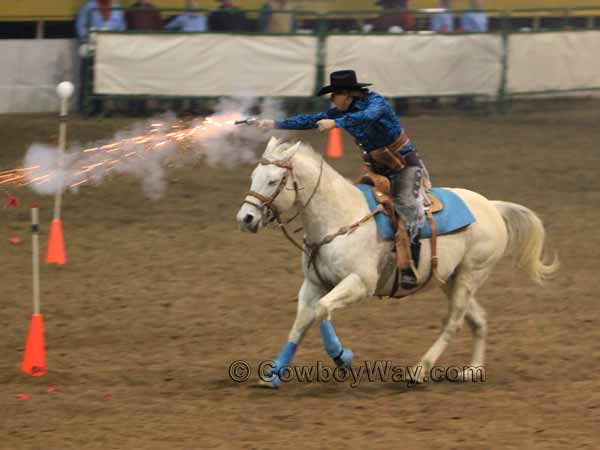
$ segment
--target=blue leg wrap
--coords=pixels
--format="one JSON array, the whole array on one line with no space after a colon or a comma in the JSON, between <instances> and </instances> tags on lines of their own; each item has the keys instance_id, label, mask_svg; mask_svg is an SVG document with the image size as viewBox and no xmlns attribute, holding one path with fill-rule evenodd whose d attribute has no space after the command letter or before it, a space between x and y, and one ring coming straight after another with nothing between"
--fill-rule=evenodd
<instances>
[{"instance_id":1,"label":"blue leg wrap","mask_svg":"<svg viewBox=\"0 0 600 450\"><path fill-rule=\"evenodd\" d=\"M350 349L343 349L339 340L336 335L331 321L323 321L325 322L320 322L319 327L325 349L327 353L334 361L338 366L345 367L350 367L353 355Z\"/></svg>"},{"instance_id":2,"label":"blue leg wrap","mask_svg":"<svg viewBox=\"0 0 600 450\"><path fill-rule=\"evenodd\" d=\"M281 382L279 375L280 371L285 368L289 365L293 358L297 348L297 344L291 342L287 342L283 347L280 353L274 363L271 373L271 381L274 386L278 386Z\"/></svg>"}]
</instances>

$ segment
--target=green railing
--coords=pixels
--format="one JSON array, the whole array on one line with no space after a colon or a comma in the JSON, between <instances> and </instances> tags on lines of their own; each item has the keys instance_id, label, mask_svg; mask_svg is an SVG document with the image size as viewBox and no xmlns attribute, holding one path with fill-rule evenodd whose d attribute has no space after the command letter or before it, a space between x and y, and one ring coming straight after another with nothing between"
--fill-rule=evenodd
<instances>
[{"instance_id":1,"label":"green railing","mask_svg":"<svg viewBox=\"0 0 600 450\"><path fill-rule=\"evenodd\" d=\"M301 35L312 34L318 38L317 53L317 74L315 82L316 88L323 85L326 78L325 70L326 56L325 51L327 37L331 35L347 34L374 35L389 35L389 32L363 28L369 21L386 14L413 14L417 24L416 30L393 34L399 36L417 33L428 30L428 25L432 15L443 10L437 9L426 9L412 10L400 9L390 10L362 10L348 11L344 10L321 13L299 10L272 11L272 14L285 14L294 18L295 25L289 32L269 33L248 28L242 31L224 33L228 34L255 35ZM585 26L577 28L583 30L594 29L600 22L596 20L596 15L600 16L600 6L596 7L582 7L508 10L484 10L490 18L496 21L490 32L502 36L503 50L501 61L501 81L497 94L499 110L504 110L508 102L514 94L509 95L506 90L508 69L509 37L512 33L558 31L574 31L570 24L574 18L585 17ZM94 56L93 51L82 58L84 74L84 96L83 103L85 112L90 113L92 101L115 97L131 99L150 98L179 99L183 97L139 95L117 96L100 95L93 92L93 60ZM540 19L530 27L515 28L514 21L523 17L560 18L560 22L554 27L544 28ZM137 8L138 12L157 11L163 16L181 14L191 11L182 9L145 9ZM335 26L342 20L353 20L356 28L344 31ZM242 12L253 20L260 15L261 10L235 10ZM316 107L325 105L326 101L315 97L312 101ZM469 10L450 10L456 19ZM209 15L213 10L197 9L190 12ZM165 30L149 30L148 33L179 33ZM138 34L146 32L141 30L133 31L127 30L120 33ZM208 97L190 97L184 98L204 100ZM462 32L445 34L467 34ZM126 8L114 8L127 11ZM90 10L89 24L92 12Z\"/></svg>"}]
</instances>

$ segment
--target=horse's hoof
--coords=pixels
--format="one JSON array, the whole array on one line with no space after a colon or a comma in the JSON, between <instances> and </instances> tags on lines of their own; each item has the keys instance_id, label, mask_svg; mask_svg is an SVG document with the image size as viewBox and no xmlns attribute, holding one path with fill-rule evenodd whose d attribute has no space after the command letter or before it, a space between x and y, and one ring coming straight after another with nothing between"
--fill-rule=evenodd
<instances>
[{"instance_id":1,"label":"horse's hoof","mask_svg":"<svg viewBox=\"0 0 600 450\"><path fill-rule=\"evenodd\" d=\"M272 379L270 380L259 380L259 381L256 385L257 388L270 389L277 389L279 388L279 384L274 383Z\"/></svg>"},{"instance_id":2,"label":"horse's hoof","mask_svg":"<svg viewBox=\"0 0 600 450\"><path fill-rule=\"evenodd\" d=\"M427 361L421 361L417 366L413 366L409 368L408 373L408 381L407 379L409 385L420 385L426 383L430 381L429 377L431 369L431 364Z\"/></svg>"},{"instance_id":3,"label":"horse's hoof","mask_svg":"<svg viewBox=\"0 0 600 450\"><path fill-rule=\"evenodd\" d=\"M259 380L258 387L274 389L280 388L279 387L281 383L280 377L279 377L276 373L272 373L269 379L262 379L262 378Z\"/></svg>"},{"instance_id":4,"label":"horse's hoof","mask_svg":"<svg viewBox=\"0 0 600 450\"><path fill-rule=\"evenodd\" d=\"M351 366L352 361L353 357L353 353L350 349L346 348L344 348L341 353L334 361L338 367L346 368L350 368Z\"/></svg>"},{"instance_id":5,"label":"horse's hoof","mask_svg":"<svg viewBox=\"0 0 600 450\"><path fill-rule=\"evenodd\" d=\"M473 382L475 383L480 382L484 382L486 376L485 371L485 367L480 365L470 365L472 366L467 366L460 370L458 377L458 381L467 382Z\"/></svg>"}]
</instances>

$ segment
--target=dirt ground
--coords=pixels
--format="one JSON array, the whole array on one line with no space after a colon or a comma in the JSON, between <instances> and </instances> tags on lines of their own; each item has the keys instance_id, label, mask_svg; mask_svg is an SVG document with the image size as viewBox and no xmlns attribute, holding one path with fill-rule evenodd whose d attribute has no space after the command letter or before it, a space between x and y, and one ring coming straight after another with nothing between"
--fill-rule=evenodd
<instances>
[{"instance_id":1,"label":"dirt ground","mask_svg":"<svg viewBox=\"0 0 600 450\"><path fill-rule=\"evenodd\" d=\"M170 171L168 193L159 201L146 200L137 181L123 177L66 196L63 213L68 256L67 266L42 266L42 310L45 320L49 374L33 379L18 371L31 311L31 263L28 208L0 209L0 331L0 449L279 449L283 448L450 449L600 449L600 312L598 274L600 211L600 104L589 99L576 102L550 102L515 108L510 115L416 115L402 120L421 151L437 186L466 187L492 198L522 203L536 211L546 223L550 246L558 252L563 266L558 278L541 289L503 261L478 296L489 317L486 383L431 383L415 388L390 381L359 384L290 382L276 392L229 380L228 367L234 360L246 360L254 369L261 360L274 358L285 341L296 311L295 297L302 280L298 252L274 229L255 235L239 233L234 216L248 186L251 167L215 170L202 165ZM374 299L339 312L333 318L342 343L355 352L355 365L367 360L390 360L399 365L414 365L436 338L447 307L441 290L397 301ZM33 141L56 141L56 118L52 115L0 116L0 169L13 168ZM81 142L106 137L132 123L132 119L72 119L69 136ZM317 327L313 327L297 352L296 364L313 365L320 360L333 367L323 349ZM443 356L440 365L463 365L469 362L473 340L465 328ZM346 135L346 157L332 164L349 178L358 174L359 154ZM53 200L42 198L43 247ZM325 137L313 131L298 135L323 150ZM16 191L25 206L35 199L29 189ZM11 235L23 236L23 246L12 246L7 242ZM31 394L29 400L15 398L20 393Z\"/></svg>"}]
</instances>

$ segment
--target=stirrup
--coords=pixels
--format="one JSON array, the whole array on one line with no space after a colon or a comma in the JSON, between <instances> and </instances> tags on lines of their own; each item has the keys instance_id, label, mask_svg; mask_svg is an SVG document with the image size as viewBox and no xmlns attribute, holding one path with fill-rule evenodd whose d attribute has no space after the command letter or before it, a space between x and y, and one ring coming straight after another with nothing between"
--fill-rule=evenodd
<instances>
[{"instance_id":1,"label":"stirrup","mask_svg":"<svg viewBox=\"0 0 600 450\"><path fill-rule=\"evenodd\" d=\"M405 290L410 290L416 288L418 285L418 280L416 275L412 268L401 269L400 278L400 286Z\"/></svg>"}]
</instances>

